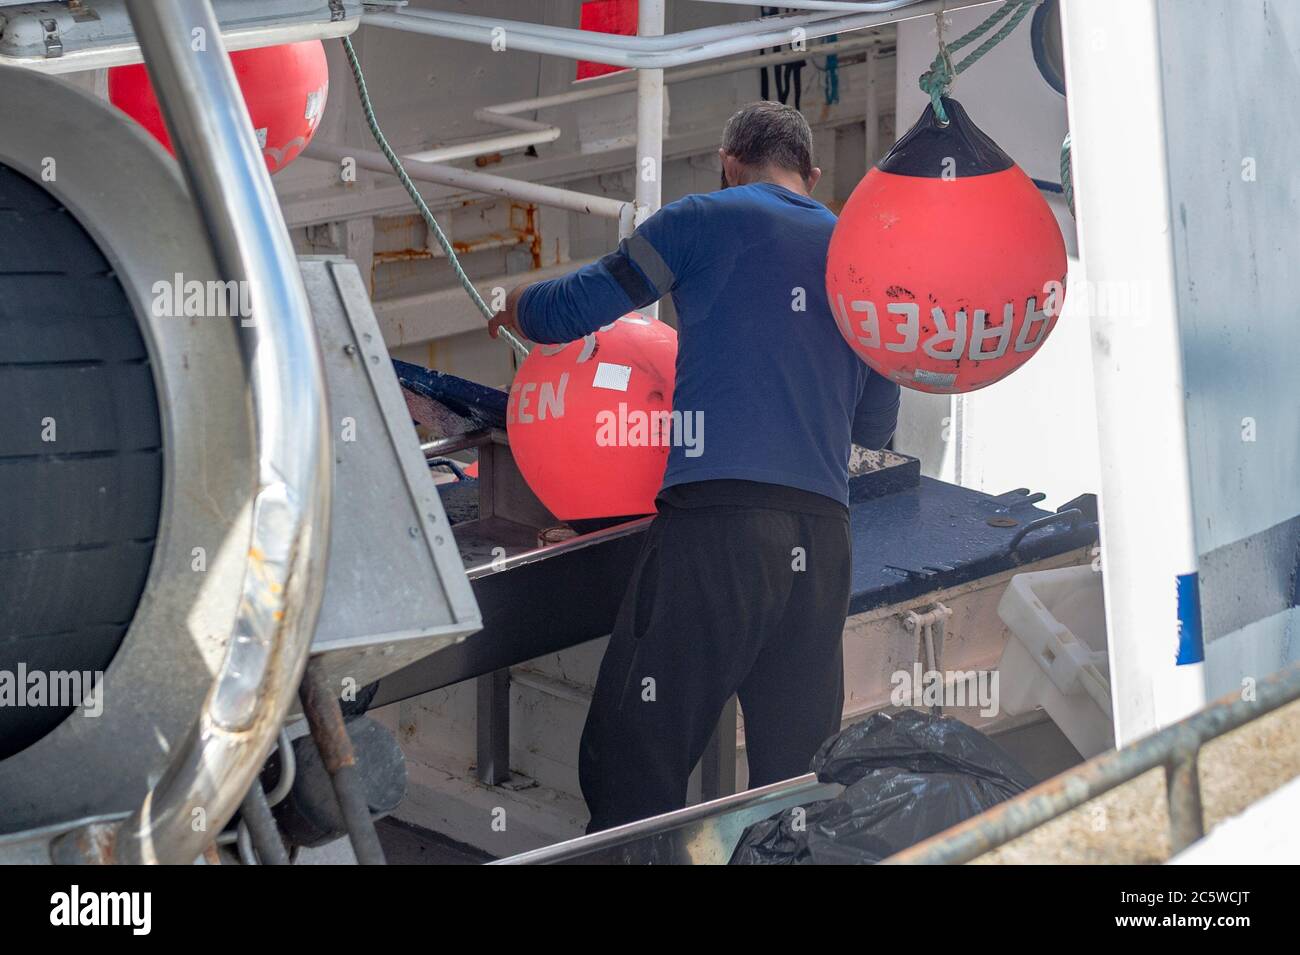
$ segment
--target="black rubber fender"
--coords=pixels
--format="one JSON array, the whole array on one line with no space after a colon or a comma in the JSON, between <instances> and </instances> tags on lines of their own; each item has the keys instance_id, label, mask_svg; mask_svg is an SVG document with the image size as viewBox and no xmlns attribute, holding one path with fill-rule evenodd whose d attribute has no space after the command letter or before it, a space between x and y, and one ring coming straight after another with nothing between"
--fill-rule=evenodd
<instances>
[{"instance_id":1,"label":"black rubber fender","mask_svg":"<svg viewBox=\"0 0 1300 955\"><path fill-rule=\"evenodd\" d=\"M134 311L108 260L79 222L38 183L0 163L0 695L15 691L20 672L103 671L125 637L145 586L158 532L164 468L160 414L149 356ZM0 705L0 760L32 744L69 715L71 706Z\"/></svg>"}]
</instances>

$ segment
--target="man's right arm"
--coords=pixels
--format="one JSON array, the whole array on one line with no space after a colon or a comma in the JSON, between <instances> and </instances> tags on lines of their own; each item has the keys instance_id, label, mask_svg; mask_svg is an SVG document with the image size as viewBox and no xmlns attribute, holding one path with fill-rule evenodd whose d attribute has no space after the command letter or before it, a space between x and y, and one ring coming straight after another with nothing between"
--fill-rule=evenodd
<instances>
[{"instance_id":1,"label":"man's right arm","mask_svg":"<svg viewBox=\"0 0 1300 955\"><path fill-rule=\"evenodd\" d=\"M562 343L577 340L611 323L630 311L647 306L668 294L690 264L690 257L696 235L693 197L687 197L662 208L619 245L617 250L567 275L518 289L508 298L507 309L492 325L514 325L527 338L538 343Z\"/></svg>"},{"instance_id":2,"label":"man's right arm","mask_svg":"<svg viewBox=\"0 0 1300 955\"><path fill-rule=\"evenodd\" d=\"M635 288L636 295L629 294L628 288L618 282L610 266L610 259L625 257L624 242L617 251L562 277L529 285L521 294L517 307L517 319L521 330L529 340L541 343L562 343L576 340L612 322L633 309L643 307L660 298L657 290L644 283Z\"/></svg>"},{"instance_id":3,"label":"man's right arm","mask_svg":"<svg viewBox=\"0 0 1300 955\"><path fill-rule=\"evenodd\" d=\"M873 370L868 369L868 377L856 407L852 429L852 440L854 444L874 450L882 449L894 435L901 403L901 389L898 385Z\"/></svg>"}]
</instances>

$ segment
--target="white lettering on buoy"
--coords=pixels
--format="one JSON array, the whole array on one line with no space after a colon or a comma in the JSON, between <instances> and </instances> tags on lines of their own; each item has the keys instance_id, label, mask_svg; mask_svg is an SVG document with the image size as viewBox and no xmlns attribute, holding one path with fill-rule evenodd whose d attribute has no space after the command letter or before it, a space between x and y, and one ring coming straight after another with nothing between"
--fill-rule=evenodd
<instances>
[{"instance_id":1,"label":"white lettering on buoy","mask_svg":"<svg viewBox=\"0 0 1300 955\"><path fill-rule=\"evenodd\" d=\"M982 309L975 309L971 335L969 357L973 360L995 359L1002 357L1008 347L1014 315L1014 306L1008 302L1004 307L1003 322L991 328L986 327L987 312ZM983 350L984 343L991 338L996 339L997 343L993 350L988 352Z\"/></svg>"},{"instance_id":2,"label":"white lettering on buoy","mask_svg":"<svg viewBox=\"0 0 1300 955\"><path fill-rule=\"evenodd\" d=\"M884 343L885 350L898 353L913 353L920 347L927 356L936 360L957 361L967 354L974 361L1002 358L1011 346L1016 353L1033 351L1041 344L1051 326L1053 315L1046 307L1040 308L1035 295L1025 301L1024 320L1012 346L1012 333L1016 311L1015 303L1007 302L1003 307L1003 322L994 326L987 325L988 311L974 308L973 315L965 308L956 310L950 321L942 306L931 307L931 319L936 330L922 341L920 334L920 306L912 302L894 302L887 306L887 312L902 317L897 326L903 336L901 341ZM846 303L843 295L837 295L834 309L836 321L849 336L865 347L881 348L878 314L875 304L868 300L853 300Z\"/></svg>"},{"instance_id":3,"label":"white lettering on buoy","mask_svg":"<svg viewBox=\"0 0 1300 955\"><path fill-rule=\"evenodd\" d=\"M564 417L564 397L569 377L569 372L562 372L557 386L550 382L543 382L539 394L539 407L537 416L539 420L545 420L549 412L551 417L555 418Z\"/></svg>"},{"instance_id":4,"label":"white lettering on buoy","mask_svg":"<svg viewBox=\"0 0 1300 955\"><path fill-rule=\"evenodd\" d=\"M865 313L866 318L859 320L858 326L865 335L859 334L855 330L853 321L849 317L845 307L843 296L839 294L838 299L839 310L836 317L847 337L852 337L865 347L878 348L880 344L877 313L874 305L871 301L857 300L853 301L850 307L856 312Z\"/></svg>"},{"instance_id":5,"label":"white lettering on buoy","mask_svg":"<svg viewBox=\"0 0 1300 955\"><path fill-rule=\"evenodd\" d=\"M961 357L966 347L967 335L967 314L964 309L958 310L954 316L952 329L948 328L946 315L941 307L936 306L931 309L931 316L937 330L936 334L927 339L923 345L924 352L932 358L943 360L955 360ZM951 342L951 348L941 349L937 346Z\"/></svg>"},{"instance_id":6,"label":"white lettering on buoy","mask_svg":"<svg viewBox=\"0 0 1300 955\"><path fill-rule=\"evenodd\" d=\"M527 382L518 388L519 395L516 411L517 421L522 424L526 424L533 423L534 419L533 415L526 410L528 403L528 395L537 388L537 382Z\"/></svg>"},{"instance_id":7,"label":"white lettering on buoy","mask_svg":"<svg viewBox=\"0 0 1300 955\"><path fill-rule=\"evenodd\" d=\"M547 381L539 383L529 382L522 384L516 383L512 385L508 401L507 416L509 421L520 424L529 424L549 418L560 418L564 416L565 406L565 393L569 377L569 372L563 372L560 376L558 383ZM530 395L533 391L537 392L536 416L529 410Z\"/></svg>"},{"instance_id":8,"label":"white lettering on buoy","mask_svg":"<svg viewBox=\"0 0 1300 955\"><path fill-rule=\"evenodd\" d=\"M887 350L906 353L916 351L919 334L919 306L914 303L890 303L887 307L887 311L893 314L900 314L905 316L905 320L901 327L904 333L904 340L900 343L895 344L891 343L885 346Z\"/></svg>"},{"instance_id":9,"label":"white lettering on buoy","mask_svg":"<svg viewBox=\"0 0 1300 955\"><path fill-rule=\"evenodd\" d=\"M1037 302L1035 297L1030 297L1026 303L1026 316L1015 344L1015 352L1031 351L1040 344L1050 325L1048 311L1046 307L1042 310L1037 309ZM1028 333L1035 324L1039 327L1032 341L1027 340Z\"/></svg>"}]
</instances>

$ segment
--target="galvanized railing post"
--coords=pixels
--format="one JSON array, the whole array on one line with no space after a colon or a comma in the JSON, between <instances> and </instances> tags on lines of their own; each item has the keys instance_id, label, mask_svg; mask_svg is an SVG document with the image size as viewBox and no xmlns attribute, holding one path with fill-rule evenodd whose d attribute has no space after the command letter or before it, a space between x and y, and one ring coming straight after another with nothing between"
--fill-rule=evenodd
<instances>
[{"instance_id":1,"label":"galvanized railing post","mask_svg":"<svg viewBox=\"0 0 1300 955\"><path fill-rule=\"evenodd\" d=\"M1189 751L1177 753L1166 766L1166 793L1170 827L1171 852L1179 853L1204 836L1204 824L1198 763L1200 746L1198 742Z\"/></svg>"}]
</instances>

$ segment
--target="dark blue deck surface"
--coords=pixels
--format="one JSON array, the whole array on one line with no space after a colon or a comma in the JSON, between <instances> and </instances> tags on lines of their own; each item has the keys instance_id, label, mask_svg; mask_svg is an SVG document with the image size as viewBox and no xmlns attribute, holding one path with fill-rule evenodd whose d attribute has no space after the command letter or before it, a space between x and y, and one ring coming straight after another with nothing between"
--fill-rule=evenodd
<instances>
[{"instance_id":1,"label":"dark blue deck surface","mask_svg":"<svg viewBox=\"0 0 1300 955\"><path fill-rule=\"evenodd\" d=\"M1027 534L1014 551L1009 548L1014 537L1029 523L1055 513L1034 506L1035 497L1021 490L996 497L922 476L917 484L865 500L853 501L850 506L853 555L851 613L858 613L991 575L1020 565L1094 543L1097 538L1095 503L1089 495L1079 505L1083 513L1073 528L1065 516ZM452 526L477 517L477 480L444 484L438 488ZM989 518L1015 520L1015 527L989 525ZM874 475L863 475L853 483L871 481Z\"/></svg>"},{"instance_id":2,"label":"dark blue deck surface","mask_svg":"<svg viewBox=\"0 0 1300 955\"><path fill-rule=\"evenodd\" d=\"M475 428L506 428L507 392L456 376L439 372L393 358L392 363L401 387L431 400L439 402L455 414L466 419Z\"/></svg>"},{"instance_id":3,"label":"dark blue deck surface","mask_svg":"<svg viewBox=\"0 0 1300 955\"><path fill-rule=\"evenodd\" d=\"M858 613L977 579L1096 542L1098 530L1095 498L1088 493L1064 506L1059 515L1033 506L1042 497L1021 489L995 496L920 476L919 462L909 458L907 463L855 476L849 484L853 551L851 613ZM444 403L479 426L503 427L506 393L469 381L395 361L402 386ZM477 480L440 485L440 494L452 525L478 517ZM1043 519L1046 525L1024 534L1026 524ZM1014 550L1010 547L1019 534L1024 536Z\"/></svg>"},{"instance_id":4,"label":"dark blue deck surface","mask_svg":"<svg viewBox=\"0 0 1300 955\"><path fill-rule=\"evenodd\" d=\"M1060 520L1026 534L1013 553L1009 544L1028 523L1054 514L1034 506L1036 496L1017 490L997 497L922 476L916 486L850 504L853 554L851 613L858 613L994 574L1027 563L1093 543L1097 538L1095 502L1090 495L1076 504L1082 512L1073 529L1063 513ZM1015 527L991 526L989 518L1015 520ZM870 474L852 480L870 480Z\"/></svg>"}]
</instances>

